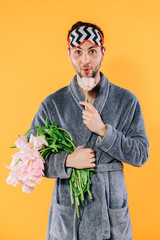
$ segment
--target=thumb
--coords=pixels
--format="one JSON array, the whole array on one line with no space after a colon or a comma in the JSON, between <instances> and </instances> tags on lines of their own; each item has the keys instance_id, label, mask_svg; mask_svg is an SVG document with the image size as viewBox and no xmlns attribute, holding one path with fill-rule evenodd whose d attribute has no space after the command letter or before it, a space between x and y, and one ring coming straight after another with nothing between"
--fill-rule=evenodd
<instances>
[{"instance_id":1,"label":"thumb","mask_svg":"<svg viewBox=\"0 0 160 240\"><path fill-rule=\"evenodd\" d=\"M76 148L78 149L83 148L83 145L80 145Z\"/></svg>"}]
</instances>

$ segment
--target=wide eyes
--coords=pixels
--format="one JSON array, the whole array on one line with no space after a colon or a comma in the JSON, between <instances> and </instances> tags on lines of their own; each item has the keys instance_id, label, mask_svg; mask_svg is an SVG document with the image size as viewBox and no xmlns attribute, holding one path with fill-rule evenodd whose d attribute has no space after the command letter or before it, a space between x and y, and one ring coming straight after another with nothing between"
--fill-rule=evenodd
<instances>
[{"instance_id":1,"label":"wide eyes","mask_svg":"<svg viewBox=\"0 0 160 240\"><path fill-rule=\"evenodd\" d=\"M78 55L82 52L80 50L76 50L75 53L76 54Z\"/></svg>"},{"instance_id":2,"label":"wide eyes","mask_svg":"<svg viewBox=\"0 0 160 240\"><path fill-rule=\"evenodd\" d=\"M80 50L76 50L74 53L77 55L82 55L84 53ZM91 55L96 53L96 50L94 49L92 49L88 51L88 55L89 53Z\"/></svg>"},{"instance_id":3,"label":"wide eyes","mask_svg":"<svg viewBox=\"0 0 160 240\"><path fill-rule=\"evenodd\" d=\"M93 54L94 53L96 53L96 50L95 49L91 49L89 52Z\"/></svg>"}]
</instances>

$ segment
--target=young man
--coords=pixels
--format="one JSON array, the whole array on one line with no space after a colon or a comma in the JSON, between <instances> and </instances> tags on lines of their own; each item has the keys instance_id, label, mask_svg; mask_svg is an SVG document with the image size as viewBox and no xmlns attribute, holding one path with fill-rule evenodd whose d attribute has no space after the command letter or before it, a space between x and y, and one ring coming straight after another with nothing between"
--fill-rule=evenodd
<instances>
[{"instance_id":1,"label":"young man","mask_svg":"<svg viewBox=\"0 0 160 240\"><path fill-rule=\"evenodd\" d=\"M128 90L119 87L113 84L99 71L106 49L103 45L103 41L104 35L100 28L93 24L84 22L78 22L72 26L68 34L68 56L74 67L76 74L69 85L59 90L45 98L41 104L33 120L31 127L45 125L46 116L48 116L51 125L54 119L57 125L69 131L77 147L73 153L65 152L50 155L45 164L45 176L51 178L56 178L54 190L49 213L47 235L47 240L102 240L106 239L115 240L132 240L132 230L129 212L128 200L123 171L123 162L127 163L134 166L141 166L147 161L149 144L145 129L141 110L139 102L133 93ZM79 207L80 213L80 218L77 217L75 206L71 204L70 193L70 188L68 180L72 172L72 168L81 169L95 167L95 171L92 177L91 192L93 197L92 201L87 194L85 197L85 205ZM80 87L79 82L83 77L94 78L96 85L92 90L88 92L88 102L84 102L85 96L85 91Z\"/></svg>"}]
</instances>

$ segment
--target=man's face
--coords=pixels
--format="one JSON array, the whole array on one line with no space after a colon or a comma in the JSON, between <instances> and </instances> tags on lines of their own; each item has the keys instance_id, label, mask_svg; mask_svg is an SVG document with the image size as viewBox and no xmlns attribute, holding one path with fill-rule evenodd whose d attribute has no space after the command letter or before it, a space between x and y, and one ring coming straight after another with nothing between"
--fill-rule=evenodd
<instances>
[{"instance_id":1,"label":"man's face","mask_svg":"<svg viewBox=\"0 0 160 240\"><path fill-rule=\"evenodd\" d=\"M104 53L106 49L104 48L101 52L101 47L97 47L90 43L91 42L86 41L80 46L74 49L68 49L68 55L69 59L72 63L74 68L77 73L78 77L83 78L81 77L85 77L96 78L98 74L101 64L101 62L104 58Z\"/></svg>"}]
</instances>

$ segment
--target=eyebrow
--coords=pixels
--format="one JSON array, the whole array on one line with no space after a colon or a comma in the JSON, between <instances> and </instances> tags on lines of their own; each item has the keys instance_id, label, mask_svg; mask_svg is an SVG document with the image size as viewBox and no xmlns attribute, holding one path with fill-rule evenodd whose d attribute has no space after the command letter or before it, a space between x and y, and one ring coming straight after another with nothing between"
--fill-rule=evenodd
<instances>
[{"instance_id":1,"label":"eyebrow","mask_svg":"<svg viewBox=\"0 0 160 240\"><path fill-rule=\"evenodd\" d=\"M87 49L98 48L96 46L92 46ZM80 46L79 46L80 47L76 47L83 50Z\"/></svg>"}]
</instances>

